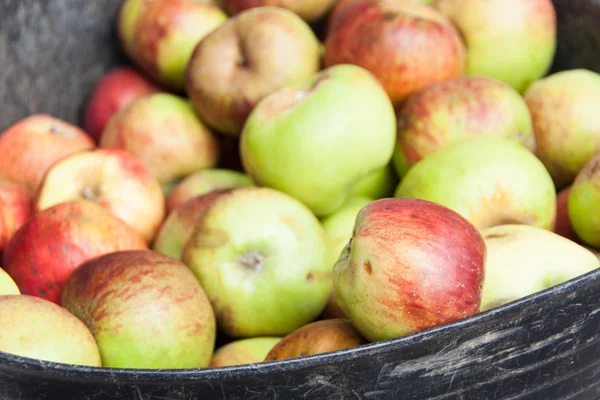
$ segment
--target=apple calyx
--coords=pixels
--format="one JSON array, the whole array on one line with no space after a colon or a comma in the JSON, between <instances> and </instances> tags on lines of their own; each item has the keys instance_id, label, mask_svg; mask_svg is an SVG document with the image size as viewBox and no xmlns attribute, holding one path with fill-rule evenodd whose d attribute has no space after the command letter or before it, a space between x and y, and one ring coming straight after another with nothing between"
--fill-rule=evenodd
<instances>
[{"instance_id":1,"label":"apple calyx","mask_svg":"<svg viewBox=\"0 0 600 400\"><path fill-rule=\"evenodd\" d=\"M82 188L80 194L81 192L82 197L86 199L86 200L95 201L98 199L99 195L98 191L93 188L89 186L86 186Z\"/></svg>"},{"instance_id":2,"label":"apple calyx","mask_svg":"<svg viewBox=\"0 0 600 400\"><path fill-rule=\"evenodd\" d=\"M243 267L256 272L260 272L264 267L265 256L254 250L249 250L244 253L239 260L239 264Z\"/></svg>"},{"instance_id":3,"label":"apple calyx","mask_svg":"<svg viewBox=\"0 0 600 400\"><path fill-rule=\"evenodd\" d=\"M52 122L52 123L49 129L49 133L53 135L61 136L67 138L73 138L75 135L71 132L67 130L63 130L58 127L56 123Z\"/></svg>"}]
</instances>

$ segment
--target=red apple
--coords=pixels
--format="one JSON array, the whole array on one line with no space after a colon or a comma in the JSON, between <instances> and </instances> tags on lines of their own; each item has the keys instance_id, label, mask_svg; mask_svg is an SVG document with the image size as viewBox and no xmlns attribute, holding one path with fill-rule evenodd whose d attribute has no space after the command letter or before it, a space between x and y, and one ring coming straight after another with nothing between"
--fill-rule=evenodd
<instances>
[{"instance_id":1,"label":"red apple","mask_svg":"<svg viewBox=\"0 0 600 400\"><path fill-rule=\"evenodd\" d=\"M315 22L324 16L336 2L336 0L223 0L223 8L230 14L236 14L251 8L269 6L276 6L288 9L298 15L306 21L310 23Z\"/></svg>"},{"instance_id":2,"label":"red apple","mask_svg":"<svg viewBox=\"0 0 600 400\"><path fill-rule=\"evenodd\" d=\"M411 0L388 1L370 0L348 0L339 2L332 11L325 43L324 67L346 63L359 65L374 74L383 85L395 106L399 105L408 95L432 83L463 75L465 64L465 48L458 31L450 21L439 12L430 6Z\"/></svg>"},{"instance_id":3,"label":"red apple","mask_svg":"<svg viewBox=\"0 0 600 400\"><path fill-rule=\"evenodd\" d=\"M158 92L161 90L136 70L135 68L127 66L121 66L108 71L96 84L92 90L86 104L83 125L84 130L98 142L107 123L114 114L135 99Z\"/></svg>"},{"instance_id":4,"label":"red apple","mask_svg":"<svg viewBox=\"0 0 600 400\"><path fill-rule=\"evenodd\" d=\"M5 181L0 181L0 251L2 251L15 232L27 221L31 214L32 210L32 196L27 188L23 185Z\"/></svg>"},{"instance_id":5,"label":"red apple","mask_svg":"<svg viewBox=\"0 0 600 400\"><path fill-rule=\"evenodd\" d=\"M60 119L44 114L34 114L22 120L11 126L0 135L0 179L22 184L28 187L31 192L35 192L47 169L56 161L76 152L95 147L94 143L90 136L78 127Z\"/></svg>"},{"instance_id":6,"label":"red apple","mask_svg":"<svg viewBox=\"0 0 600 400\"><path fill-rule=\"evenodd\" d=\"M88 201L81 200L62 203L34 215L16 233L6 247L3 256L3 267L15 281L22 293L37 296L59 304L63 286L73 271L83 262L94 257L119 250L132 249L147 249L147 245L141 236L119 219L100 206Z\"/></svg>"},{"instance_id":7,"label":"red apple","mask_svg":"<svg viewBox=\"0 0 600 400\"><path fill-rule=\"evenodd\" d=\"M64 202L79 199L84 199L98 203L138 232L146 241L150 242L159 228L165 216L165 199L158 181L150 172L134 155L119 149L96 149L77 153L61 160L53 165L48 171L41 184L35 200L35 210L40 211Z\"/></svg>"},{"instance_id":8,"label":"red apple","mask_svg":"<svg viewBox=\"0 0 600 400\"><path fill-rule=\"evenodd\" d=\"M458 213L436 203L417 199L383 199L372 202L358 213L353 235L335 267L333 276L334 292L340 306L357 329L371 342L394 338L474 315L480 311L486 252L485 242L478 230Z\"/></svg>"}]
</instances>

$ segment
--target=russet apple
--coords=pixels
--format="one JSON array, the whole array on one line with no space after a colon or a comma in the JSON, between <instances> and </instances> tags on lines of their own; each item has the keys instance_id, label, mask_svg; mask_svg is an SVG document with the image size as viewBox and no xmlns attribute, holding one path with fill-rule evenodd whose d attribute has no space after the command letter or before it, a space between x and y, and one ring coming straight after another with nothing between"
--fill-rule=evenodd
<instances>
[{"instance_id":1,"label":"russet apple","mask_svg":"<svg viewBox=\"0 0 600 400\"><path fill-rule=\"evenodd\" d=\"M199 195L181 204L170 212L157 233L152 248L156 252L181 260L183 249L187 241L192 234L196 225L208 207L221 195L228 192L228 189L217 189L201 195Z\"/></svg>"},{"instance_id":2,"label":"russet apple","mask_svg":"<svg viewBox=\"0 0 600 400\"><path fill-rule=\"evenodd\" d=\"M151 242L166 215L165 206L165 199L158 181L142 163L135 156L124 150L116 149L95 149L77 153L60 160L49 169L40 186L35 201L35 211L41 211L63 202L79 199L92 201L102 206L136 230L147 242Z\"/></svg>"},{"instance_id":3,"label":"russet apple","mask_svg":"<svg viewBox=\"0 0 600 400\"><path fill-rule=\"evenodd\" d=\"M221 367L239 365L263 362L269 351L283 338L279 337L252 337L254 338L239 339L222 346L216 349L211 360L210 367Z\"/></svg>"},{"instance_id":4,"label":"russet apple","mask_svg":"<svg viewBox=\"0 0 600 400\"><path fill-rule=\"evenodd\" d=\"M600 260L589 250L574 242L545 229L524 225L513 225L509 224L492 227L480 231L486 243L487 254L485 270L485 280L483 285L481 310L485 311L525 297L577 277L600 267Z\"/></svg>"},{"instance_id":5,"label":"russet apple","mask_svg":"<svg viewBox=\"0 0 600 400\"><path fill-rule=\"evenodd\" d=\"M536 226L550 230L554 227L556 215L556 191L550 175L541 162L534 154L518 142L504 137L490 136L473 136L451 144L425 157L411 168L401 181L396 190L395 197L406 198L417 198L438 203L456 211L479 229L505 224L523 224Z\"/></svg>"},{"instance_id":6,"label":"russet apple","mask_svg":"<svg viewBox=\"0 0 600 400\"><path fill-rule=\"evenodd\" d=\"M0 351L43 361L57 362L74 365L98 367L102 366L98 346L91 332L77 317L58 305L46 300L37 297L26 295L5 295L0 297Z\"/></svg>"},{"instance_id":7,"label":"russet apple","mask_svg":"<svg viewBox=\"0 0 600 400\"><path fill-rule=\"evenodd\" d=\"M335 4L337 0L222 0L223 8L230 14L234 15L251 8L270 6L276 6L285 8L293 12L298 15L306 21L312 23L322 18Z\"/></svg>"},{"instance_id":8,"label":"russet apple","mask_svg":"<svg viewBox=\"0 0 600 400\"><path fill-rule=\"evenodd\" d=\"M88 261L75 270L65 285L61 300L62 305L85 323L93 333L99 347L103 366L119 368L144 368L161 369L200 368L209 366L215 342L216 328L214 314L206 294L194 276L185 265L174 259L149 250L130 250L113 252Z\"/></svg>"},{"instance_id":9,"label":"russet apple","mask_svg":"<svg viewBox=\"0 0 600 400\"><path fill-rule=\"evenodd\" d=\"M246 187L232 190L218 197L205 211L184 248L182 260L195 274L206 291L214 308L219 329L233 339L260 336L282 336L315 319L321 312L328 300L331 284L331 267L328 263L327 240L319 221L304 204L284 193L265 187Z\"/></svg>"},{"instance_id":10,"label":"russet apple","mask_svg":"<svg viewBox=\"0 0 600 400\"><path fill-rule=\"evenodd\" d=\"M240 151L245 170L257 185L270 187L283 192L302 201L319 217L327 216L341 207L351 195L354 186L371 173L385 167L391 160L394 148L396 132L396 119L390 99L373 75L359 66L346 64L327 68L304 82L281 89L262 100L252 112L245 125L240 142Z\"/></svg>"},{"instance_id":11,"label":"russet apple","mask_svg":"<svg viewBox=\"0 0 600 400\"><path fill-rule=\"evenodd\" d=\"M70 275L80 264L91 258L118 250L135 249L147 249L147 244L139 234L104 208L94 203L84 200L79 200L62 203L33 215L15 234L4 249L2 265L17 284L22 293L44 298L58 304L63 286Z\"/></svg>"},{"instance_id":12,"label":"russet apple","mask_svg":"<svg viewBox=\"0 0 600 400\"><path fill-rule=\"evenodd\" d=\"M576 69L558 72L534 82L525 93L524 97L532 116L537 146L537 155L544 164L552 176L556 186L559 190L571 184L579 172L596 153L600 151L600 117L597 111L597 106L600 102L600 74L589 70Z\"/></svg>"},{"instance_id":13,"label":"russet apple","mask_svg":"<svg viewBox=\"0 0 600 400\"><path fill-rule=\"evenodd\" d=\"M595 248L600 249L600 153L596 153L578 174L571 187L568 199L568 215L575 233L584 243Z\"/></svg>"},{"instance_id":14,"label":"russet apple","mask_svg":"<svg viewBox=\"0 0 600 400\"><path fill-rule=\"evenodd\" d=\"M484 241L477 229L459 214L444 206L420 199L381 199L368 204L358 214L353 234L335 266L333 277L334 293L339 304L358 331L370 342L395 338L471 316L479 312L483 282L486 250Z\"/></svg>"},{"instance_id":15,"label":"russet apple","mask_svg":"<svg viewBox=\"0 0 600 400\"><path fill-rule=\"evenodd\" d=\"M79 151L93 148L95 145L91 137L78 127L72 124L47 114L33 114L19 121L11 126L0 135L0 179L23 184L34 194L47 170L53 163L69 155Z\"/></svg>"},{"instance_id":16,"label":"russet apple","mask_svg":"<svg viewBox=\"0 0 600 400\"><path fill-rule=\"evenodd\" d=\"M410 94L432 83L460 76L464 74L465 49L459 33L451 22L432 7L412 0L350 0L341 2L332 10L325 42L325 53L324 62L326 67L348 63L358 65L372 72L383 85L387 93L396 107Z\"/></svg>"},{"instance_id":17,"label":"russet apple","mask_svg":"<svg viewBox=\"0 0 600 400\"><path fill-rule=\"evenodd\" d=\"M241 172L218 168L211 168L198 171L187 176L175 185L167 197L166 204L169 213L182 204L191 199L200 195L208 193L214 190L230 189L249 186L255 186L247 174Z\"/></svg>"},{"instance_id":18,"label":"russet apple","mask_svg":"<svg viewBox=\"0 0 600 400\"><path fill-rule=\"evenodd\" d=\"M556 49L556 14L552 0L433 0L433 5L456 25L460 31L467 47L466 74L472 76L486 76L495 78L509 85L521 93L528 87L530 83L546 74L552 63Z\"/></svg>"},{"instance_id":19,"label":"russet apple","mask_svg":"<svg viewBox=\"0 0 600 400\"><path fill-rule=\"evenodd\" d=\"M337 318L335 319L321 320L310 323L301 327L287 335L276 344L273 347L268 353L264 361L272 361L318 354L357 347L368 342L356 329L349 320L345 319Z\"/></svg>"},{"instance_id":20,"label":"russet apple","mask_svg":"<svg viewBox=\"0 0 600 400\"><path fill-rule=\"evenodd\" d=\"M0 180L0 251L2 251L15 232L28 220L32 213L33 209L33 201L32 194L25 185Z\"/></svg>"},{"instance_id":21,"label":"russet apple","mask_svg":"<svg viewBox=\"0 0 600 400\"><path fill-rule=\"evenodd\" d=\"M120 66L110 70L99 79L94 86L86 102L82 127L98 143L105 126L112 116L121 109L135 99L161 91L161 89L147 79L133 67L127 66Z\"/></svg>"},{"instance_id":22,"label":"russet apple","mask_svg":"<svg viewBox=\"0 0 600 400\"><path fill-rule=\"evenodd\" d=\"M215 5L205 1L187 0L125 0L120 8L117 20L117 27L118 37L125 52L136 65L158 82L178 92L184 92L185 71L191 55L196 45L208 34L226 21L227 17L226 13Z\"/></svg>"},{"instance_id":23,"label":"russet apple","mask_svg":"<svg viewBox=\"0 0 600 400\"><path fill-rule=\"evenodd\" d=\"M0 268L0 296L5 295L16 295L21 294L19 289L17 285L12 278L4 269Z\"/></svg>"},{"instance_id":24,"label":"russet apple","mask_svg":"<svg viewBox=\"0 0 600 400\"><path fill-rule=\"evenodd\" d=\"M186 90L201 118L217 130L228 135L238 136L248 115L258 102L266 96L283 87L308 78L317 72L320 67L319 41L308 24L295 14L285 9L276 7L260 7L244 11L230 19L200 42L194 51L187 69Z\"/></svg>"},{"instance_id":25,"label":"russet apple","mask_svg":"<svg viewBox=\"0 0 600 400\"><path fill-rule=\"evenodd\" d=\"M218 142L211 130L199 119L190 103L181 97L167 93L158 93L135 100L124 108L112 118L104 130L99 144L100 148L120 148L136 156L152 173L164 187L179 179L201 169L213 167L218 160L219 150Z\"/></svg>"},{"instance_id":26,"label":"russet apple","mask_svg":"<svg viewBox=\"0 0 600 400\"><path fill-rule=\"evenodd\" d=\"M493 78L481 77L459 77L430 85L408 97L398 116L398 126L396 148L394 155L394 164L399 175L404 176L408 170L425 156L468 136L498 136L510 138L522 144L531 151L535 153L536 146L531 117L528 108L520 94L509 86Z\"/></svg>"}]
</instances>

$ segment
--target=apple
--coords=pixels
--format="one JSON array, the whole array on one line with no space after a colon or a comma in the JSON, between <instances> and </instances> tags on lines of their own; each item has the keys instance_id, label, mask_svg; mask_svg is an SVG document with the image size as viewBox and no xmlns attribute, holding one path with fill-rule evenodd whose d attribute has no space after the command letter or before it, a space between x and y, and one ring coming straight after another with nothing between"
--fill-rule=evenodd
<instances>
[{"instance_id":1,"label":"apple","mask_svg":"<svg viewBox=\"0 0 600 400\"><path fill-rule=\"evenodd\" d=\"M67 282L62 295L62 305L85 323L93 333L99 347L103 365L107 367L122 368L172 369L208 367L213 353L216 334L215 316L205 292L189 269L179 261L149 250L130 250L113 252L88 261L75 270Z\"/></svg>"},{"instance_id":2,"label":"apple","mask_svg":"<svg viewBox=\"0 0 600 400\"><path fill-rule=\"evenodd\" d=\"M584 243L595 248L600 248L600 153L597 153L584 167L578 174L571 188L568 199L568 215L575 233Z\"/></svg>"},{"instance_id":3,"label":"apple","mask_svg":"<svg viewBox=\"0 0 600 400\"><path fill-rule=\"evenodd\" d=\"M186 90L201 118L217 130L225 134L238 136L250 112L261 99L279 89L310 77L320 69L319 41L308 24L295 14L285 9L276 7L261 7L248 10L234 16L200 42L194 51L187 69Z\"/></svg>"},{"instance_id":4,"label":"apple","mask_svg":"<svg viewBox=\"0 0 600 400\"><path fill-rule=\"evenodd\" d=\"M289 196L273 189L261 187L246 187L232 190L218 197L205 211L184 248L182 260L194 273L205 290L214 308L218 325L223 333L234 339L261 336L283 336L316 318L321 312L328 300L331 283L331 268L328 264L327 239L319 221L304 204Z\"/></svg>"},{"instance_id":5,"label":"apple","mask_svg":"<svg viewBox=\"0 0 600 400\"><path fill-rule=\"evenodd\" d=\"M584 244L574 231L568 212L568 201L572 186L569 185L557 194L556 207L557 208L556 221L553 232L559 235L584 246Z\"/></svg>"},{"instance_id":6,"label":"apple","mask_svg":"<svg viewBox=\"0 0 600 400\"><path fill-rule=\"evenodd\" d=\"M408 95L432 83L460 76L464 74L465 49L459 33L450 21L432 7L415 1L350 0L341 2L332 10L325 42L325 53L324 62L326 67L347 63L359 65L374 74L382 84L394 104L397 108Z\"/></svg>"},{"instance_id":7,"label":"apple","mask_svg":"<svg viewBox=\"0 0 600 400\"><path fill-rule=\"evenodd\" d=\"M156 252L181 260L183 249L187 241L192 234L196 225L203 215L206 209L221 195L228 192L228 189L217 189L207 193L193 198L180 205L171 211L161 226L154 241L152 248Z\"/></svg>"},{"instance_id":8,"label":"apple","mask_svg":"<svg viewBox=\"0 0 600 400\"><path fill-rule=\"evenodd\" d=\"M17 295L21 293L17 285L7 272L4 269L0 268L0 296L7 295Z\"/></svg>"},{"instance_id":9,"label":"apple","mask_svg":"<svg viewBox=\"0 0 600 400\"><path fill-rule=\"evenodd\" d=\"M91 258L118 250L135 249L146 249L147 245L143 238L125 223L97 204L84 200L77 200L62 203L33 215L15 234L6 247L3 253L3 267L14 280L22 293L38 296L58 304L63 286L70 275L80 264Z\"/></svg>"},{"instance_id":10,"label":"apple","mask_svg":"<svg viewBox=\"0 0 600 400\"><path fill-rule=\"evenodd\" d=\"M151 241L165 218L165 199L158 181L150 172L134 155L119 149L95 149L77 153L58 161L49 169L40 186L35 201L35 210L38 212L67 201L83 199L97 203L125 222L139 233L147 242Z\"/></svg>"},{"instance_id":11,"label":"apple","mask_svg":"<svg viewBox=\"0 0 600 400\"><path fill-rule=\"evenodd\" d=\"M521 93L535 80L545 75L552 64L556 50L556 14L552 0L434 0L432 5L452 21L461 32L467 47L466 74L470 76L486 76L498 79Z\"/></svg>"},{"instance_id":12,"label":"apple","mask_svg":"<svg viewBox=\"0 0 600 400\"><path fill-rule=\"evenodd\" d=\"M245 170L257 185L271 187L300 200L319 217L324 217L336 211L348 200L355 185L362 179L390 163L394 149L396 130L396 119L391 101L381 86L371 73L358 66L346 64L327 68L304 82L284 88L263 99L251 113L245 125L240 141L240 151Z\"/></svg>"},{"instance_id":13,"label":"apple","mask_svg":"<svg viewBox=\"0 0 600 400\"><path fill-rule=\"evenodd\" d=\"M354 186L352 190L352 195L362 197L367 197L373 199L378 199L390 197L393 195L394 191L398 184L399 180L395 171L392 162L387 165L371 172L358 181Z\"/></svg>"},{"instance_id":14,"label":"apple","mask_svg":"<svg viewBox=\"0 0 600 400\"><path fill-rule=\"evenodd\" d=\"M0 180L0 250L1 252L14 234L29 218L32 212L32 205L33 201L31 192L24 185Z\"/></svg>"},{"instance_id":15,"label":"apple","mask_svg":"<svg viewBox=\"0 0 600 400\"><path fill-rule=\"evenodd\" d=\"M122 4L117 17L117 34L123 49L127 55L138 67L155 80L175 91L183 92L185 85L185 70L195 47L204 37L226 21L227 17L226 13L215 5L205 1L185 0L125 0Z\"/></svg>"},{"instance_id":16,"label":"apple","mask_svg":"<svg viewBox=\"0 0 600 400\"><path fill-rule=\"evenodd\" d=\"M5 295L0 297L0 351L39 360L69 364L74 365L98 367L102 366L98 347L92 334L82 321L63 308L49 301L28 295Z\"/></svg>"},{"instance_id":17,"label":"apple","mask_svg":"<svg viewBox=\"0 0 600 400\"><path fill-rule=\"evenodd\" d=\"M434 202L445 206L457 212L479 229L506 224L523 224L535 226L550 230L554 227L556 214L556 192L551 177L539 159L521 144L508 138L492 136L475 136L459 141L425 157L411 168L401 181L396 190L395 197L404 198L417 198Z\"/></svg>"},{"instance_id":18,"label":"apple","mask_svg":"<svg viewBox=\"0 0 600 400\"><path fill-rule=\"evenodd\" d=\"M125 150L134 155L146 166L164 187L179 179L201 169L213 167L218 159L219 149L217 140L211 130L200 121L190 103L181 97L167 93L158 93L135 100L114 116L104 130L99 144L101 148L117 148Z\"/></svg>"},{"instance_id":19,"label":"apple","mask_svg":"<svg viewBox=\"0 0 600 400\"><path fill-rule=\"evenodd\" d=\"M559 190L571 184L579 172L596 153L600 151L600 119L596 109L600 99L600 74L589 70L581 69L577 69L558 72L537 81L531 85L525 93L524 97L532 116L537 145L537 155L544 164L552 176L556 186Z\"/></svg>"},{"instance_id":20,"label":"apple","mask_svg":"<svg viewBox=\"0 0 600 400\"><path fill-rule=\"evenodd\" d=\"M255 186L247 174L240 172L217 168L212 169L205 169L192 173L176 184L169 194L166 201L168 213L172 211L180 205L197 196L208 193L214 190L229 189L250 186Z\"/></svg>"},{"instance_id":21,"label":"apple","mask_svg":"<svg viewBox=\"0 0 600 400\"><path fill-rule=\"evenodd\" d=\"M279 337L252 337L254 338L241 339L231 342L216 349L211 360L210 367L222 367L263 362L269 351L283 338Z\"/></svg>"},{"instance_id":22,"label":"apple","mask_svg":"<svg viewBox=\"0 0 600 400\"><path fill-rule=\"evenodd\" d=\"M287 335L274 346L266 356L264 361L272 361L299 357L312 355L356 347L367 343L366 339L359 333L349 320L340 318L316 321L308 324Z\"/></svg>"},{"instance_id":23,"label":"apple","mask_svg":"<svg viewBox=\"0 0 600 400\"><path fill-rule=\"evenodd\" d=\"M600 267L600 261L595 254L584 247L555 233L544 229L526 225L515 225L509 224L487 228L481 232L486 244L487 252L485 271L485 278L482 295L481 311L485 311L525 297L577 277Z\"/></svg>"},{"instance_id":24,"label":"apple","mask_svg":"<svg viewBox=\"0 0 600 400\"><path fill-rule=\"evenodd\" d=\"M477 229L457 212L436 203L418 199L379 199L364 207L358 214L353 234L335 266L333 273L334 292L339 305L359 332L370 342L395 338L471 316L479 312L483 282L486 251L484 240Z\"/></svg>"},{"instance_id":25,"label":"apple","mask_svg":"<svg viewBox=\"0 0 600 400\"><path fill-rule=\"evenodd\" d=\"M394 155L394 165L398 174L403 177L408 170L425 156L466 137L475 136L498 136L510 138L522 144L531 151L535 153L536 146L531 117L528 108L520 94L509 86L495 79L486 77L460 77L430 85L408 97L398 116L398 126L396 147Z\"/></svg>"},{"instance_id":26,"label":"apple","mask_svg":"<svg viewBox=\"0 0 600 400\"><path fill-rule=\"evenodd\" d=\"M87 133L98 143L105 126L113 115L132 101L140 97L156 93L162 90L152 83L135 68L128 66L119 66L110 70L101 77L96 83L86 101L82 126Z\"/></svg>"},{"instance_id":27,"label":"apple","mask_svg":"<svg viewBox=\"0 0 600 400\"><path fill-rule=\"evenodd\" d=\"M25 185L32 194L36 191L47 169L55 162L66 156L82 150L93 148L95 145L91 137L78 127L65 121L46 114L33 114L19 121L0 134L0 179Z\"/></svg>"},{"instance_id":28,"label":"apple","mask_svg":"<svg viewBox=\"0 0 600 400\"><path fill-rule=\"evenodd\" d=\"M315 22L321 19L335 4L336 0L254 0L222 0L223 8L230 14L234 15L251 8L257 7L276 6L285 8L293 12L309 23Z\"/></svg>"}]
</instances>

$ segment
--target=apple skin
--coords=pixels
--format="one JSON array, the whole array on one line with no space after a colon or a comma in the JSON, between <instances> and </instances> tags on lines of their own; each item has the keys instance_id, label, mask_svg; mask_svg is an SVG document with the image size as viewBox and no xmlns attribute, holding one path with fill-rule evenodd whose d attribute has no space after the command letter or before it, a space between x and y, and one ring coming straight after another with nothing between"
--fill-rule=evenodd
<instances>
[{"instance_id":1,"label":"apple skin","mask_svg":"<svg viewBox=\"0 0 600 400\"><path fill-rule=\"evenodd\" d=\"M105 208L137 231L149 244L165 219L165 199L158 181L150 172L135 156L124 150L116 149L98 149L83 151L64 158L53 165L47 172L36 196L34 207L37 212L67 201L83 199L95 202Z\"/></svg>"},{"instance_id":2,"label":"apple skin","mask_svg":"<svg viewBox=\"0 0 600 400\"><path fill-rule=\"evenodd\" d=\"M330 319L312 322L302 327L287 335L273 347L267 355L264 361L273 361L325 353L339 350L357 347L368 342L356 329L348 319Z\"/></svg>"},{"instance_id":3,"label":"apple skin","mask_svg":"<svg viewBox=\"0 0 600 400\"><path fill-rule=\"evenodd\" d=\"M211 360L210 367L222 367L258 363L263 361L269 352L283 337L252 337L254 338L241 339L233 341L216 349Z\"/></svg>"},{"instance_id":4,"label":"apple skin","mask_svg":"<svg viewBox=\"0 0 600 400\"><path fill-rule=\"evenodd\" d=\"M502 81L521 93L526 90L530 83L545 75L552 64L556 50L556 13L552 0L434 0L432 5L452 21L461 32L467 46L466 74L470 76L488 76Z\"/></svg>"},{"instance_id":5,"label":"apple skin","mask_svg":"<svg viewBox=\"0 0 600 400\"><path fill-rule=\"evenodd\" d=\"M25 185L34 194L47 169L56 161L66 156L82 150L93 148L95 145L91 137L78 127L65 121L46 114L34 114L19 121L11 126L0 135L0 179Z\"/></svg>"},{"instance_id":6,"label":"apple skin","mask_svg":"<svg viewBox=\"0 0 600 400\"><path fill-rule=\"evenodd\" d=\"M527 106L521 95L509 86L493 78L481 77L460 77L442 82L435 83L410 96L399 113L396 147L394 155L394 165L398 174L403 177L408 170L425 156L468 136L498 136L510 138L522 144L535 154L536 146L531 117Z\"/></svg>"},{"instance_id":7,"label":"apple skin","mask_svg":"<svg viewBox=\"0 0 600 400\"><path fill-rule=\"evenodd\" d=\"M255 186L247 174L236 171L226 170L228 169L213 168L215 169L206 169L192 173L176 184L169 194L166 201L167 209L169 213L180 205L197 196L208 193L214 190L231 189L250 186Z\"/></svg>"},{"instance_id":8,"label":"apple skin","mask_svg":"<svg viewBox=\"0 0 600 400\"><path fill-rule=\"evenodd\" d=\"M0 180L0 250L1 252L14 234L29 218L32 212L33 199L31 193L24 185Z\"/></svg>"},{"instance_id":9,"label":"apple skin","mask_svg":"<svg viewBox=\"0 0 600 400\"><path fill-rule=\"evenodd\" d=\"M0 297L0 351L44 361L55 362L81 366L102 367L101 359L98 347L92 334L82 321L60 306L46 300L27 295L5 295Z\"/></svg>"},{"instance_id":10,"label":"apple skin","mask_svg":"<svg viewBox=\"0 0 600 400\"><path fill-rule=\"evenodd\" d=\"M358 181L352 190L352 196L367 197L373 199L378 199L392 197L393 193L399 182L399 180L395 171L392 163L389 164L370 173Z\"/></svg>"},{"instance_id":11,"label":"apple skin","mask_svg":"<svg viewBox=\"0 0 600 400\"><path fill-rule=\"evenodd\" d=\"M597 106L600 102L600 74L589 70L576 69L556 73L541 79L532 84L525 93L524 97L532 116L537 145L537 155L544 164L552 177L558 190L562 189L572 183L579 172L594 155L600 151L600 127Z\"/></svg>"},{"instance_id":12,"label":"apple skin","mask_svg":"<svg viewBox=\"0 0 600 400\"><path fill-rule=\"evenodd\" d=\"M334 268L333 277L334 292L339 304L358 331L370 342L395 338L471 316L479 312L484 274L486 250L484 241L477 229L459 214L441 205L420 199L380 199L364 207L357 217L353 235Z\"/></svg>"},{"instance_id":13,"label":"apple skin","mask_svg":"<svg viewBox=\"0 0 600 400\"><path fill-rule=\"evenodd\" d=\"M595 254L584 247L551 231L527 225L501 225L483 230L481 233L486 243L487 254L485 272L485 281L483 286L481 311L485 311L549 288L589 272L600 267L600 261Z\"/></svg>"},{"instance_id":14,"label":"apple skin","mask_svg":"<svg viewBox=\"0 0 600 400\"><path fill-rule=\"evenodd\" d=\"M390 100L377 80L366 70L358 66L346 64L327 68L301 84L284 88L263 99L252 112L245 125L240 142L240 150L244 168L257 185L274 188L302 201L319 217L327 216L341 207L350 196L355 185L366 176L390 163L394 148L396 132L396 118Z\"/></svg>"},{"instance_id":15,"label":"apple skin","mask_svg":"<svg viewBox=\"0 0 600 400\"><path fill-rule=\"evenodd\" d=\"M3 266L7 273L12 277L22 293L37 296L58 304L63 287L71 273L82 263L93 257L119 250L134 249L147 249L147 244L139 234L104 208L94 203L82 199L59 204L33 215L15 234L3 252Z\"/></svg>"},{"instance_id":16,"label":"apple skin","mask_svg":"<svg viewBox=\"0 0 600 400\"><path fill-rule=\"evenodd\" d=\"M199 119L190 103L181 97L167 93L158 93L135 100L124 108L112 118L104 130L99 144L101 148L117 148L125 150L134 155L146 166L164 187L196 171L214 166L217 162L219 154L218 142L212 131Z\"/></svg>"},{"instance_id":17,"label":"apple skin","mask_svg":"<svg viewBox=\"0 0 600 400\"><path fill-rule=\"evenodd\" d=\"M327 239L318 219L299 201L285 194L269 188L255 187L233 189L216 199L207 209L184 248L182 260L192 270L206 291L214 308L218 324L222 332L234 339L258 336L283 336L316 318L321 312L328 300L331 284L331 268L328 264Z\"/></svg>"},{"instance_id":18,"label":"apple skin","mask_svg":"<svg viewBox=\"0 0 600 400\"><path fill-rule=\"evenodd\" d=\"M556 205L557 211L556 221L553 232L563 237L582 245L586 245L576 234L571 223L568 211L568 201L572 186L570 185L558 192L557 197Z\"/></svg>"},{"instance_id":19,"label":"apple skin","mask_svg":"<svg viewBox=\"0 0 600 400\"><path fill-rule=\"evenodd\" d=\"M401 181L395 193L395 197L404 198L417 198L438 203L456 211L479 229L510 223L531 225L550 230L554 227L556 215L556 191L549 173L537 157L519 143L504 137L478 136L464 139L427 156L412 167Z\"/></svg>"},{"instance_id":20,"label":"apple skin","mask_svg":"<svg viewBox=\"0 0 600 400\"><path fill-rule=\"evenodd\" d=\"M83 264L71 275L63 291L61 304L86 324L94 334L105 367L122 368L176 369L183 368L202 368L208 366L213 352L216 334L216 324L214 314L206 294L194 276L184 264L171 258L149 250L132 250L115 252L98 257Z\"/></svg>"},{"instance_id":21,"label":"apple skin","mask_svg":"<svg viewBox=\"0 0 600 400\"><path fill-rule=\"evenodd\" d=\"M12 278L4 269L0 268L0 296L7 295L16 295L21 294L19 289L17 285Z\"/></svg>"},{"instance_id":22,"label":"apple skin","mask_svg":"<svg viewBox=\"0 0 600 400\"><path fill-rule=\"evenodd\" d=\"M156 81L174 91L183 92L185 87L185 70L195 47L204 37L226 21L227 17L226 13L215 5L208 2L189 0L125 0L120 8L117 20L117 34L123 49L129 58L142 70Z\"/></svg>"},{"instance_id":23,"label":"apple skin","mask_svg":"<svg viewBox=\"0 0 600 400\"><path fill-rule=\"evenodd\" d=\"M98 143L105 126L113 115L135 99L148 95L160 92L162 90L137 71L137 69L129 66L114 67L97 81L90 94L87 100L84 113L83 126L84 130Z\"/></svg>"},{"instance_id":24,"label":"apple skin","mask_svg":"<svg viewBox=\"0 0 600 400\"><path fill-rule=\"evenodd\" d=\"M340 1L332 11L325 43L325 52L324 63L326 67L347 63L359 65L373 73L382 84L397 108L408 95L432 83L460 76L464 74L465 49L459 33L450 21L432 7L415 1L350 0Z\"/></svg>"},{"instance_id":25,"label":"apple skin","mask_svg":"<svg viewBox=\"0 0 600 400\"><path fill-rule=\"evenodd\" d=\"M161 226L157 234L153 244L152 249L157 252L174 258L181 261L184 246L192 234L196 225L203 215L206 209L220 196L230 190L224 189L221 190L215 190L193 198L180 205L171 211Z\"/></svg>"},{"instance_id":26,"label":"apple skin","mask_svg":"<svg viewBox=\"0 0 600 400\"><path fill-rule=\"evenodd\" d=\"M223 7L230 15L234 15L251 8L270 6L276 6L285 8L293 12L309 23L315 22L323 17L335 4L337 0L304 0L300 1L294 0L222 0Z\"/></svg>"},{"instance_id":27,"label":"apple skin","mask_svg":"<svg viewBox=\"0 0 600 400\"><path fill-rule=\"evenodd\" d=\"M568 215L575 233L584 243L597 249L600 247L600 152L592 158L578 174L571 187L568 199Z\"/></svg>"},{"instance_id":28,"label":"apple skin","mask_svg":"<svg viewBox=\"0 0 600 400\"><path fill-rule=\"evenodd\" d=\"M261 99L281 88L308 78L320 69L320 55L319 42L309 25L292 12L279 7L260 7L247 10L231 18L199 43L194 51L187 69L186 90L201 118L214 128L223 133L234 136L239 136L249 113Z\"/></svg>"}]
</instances>

